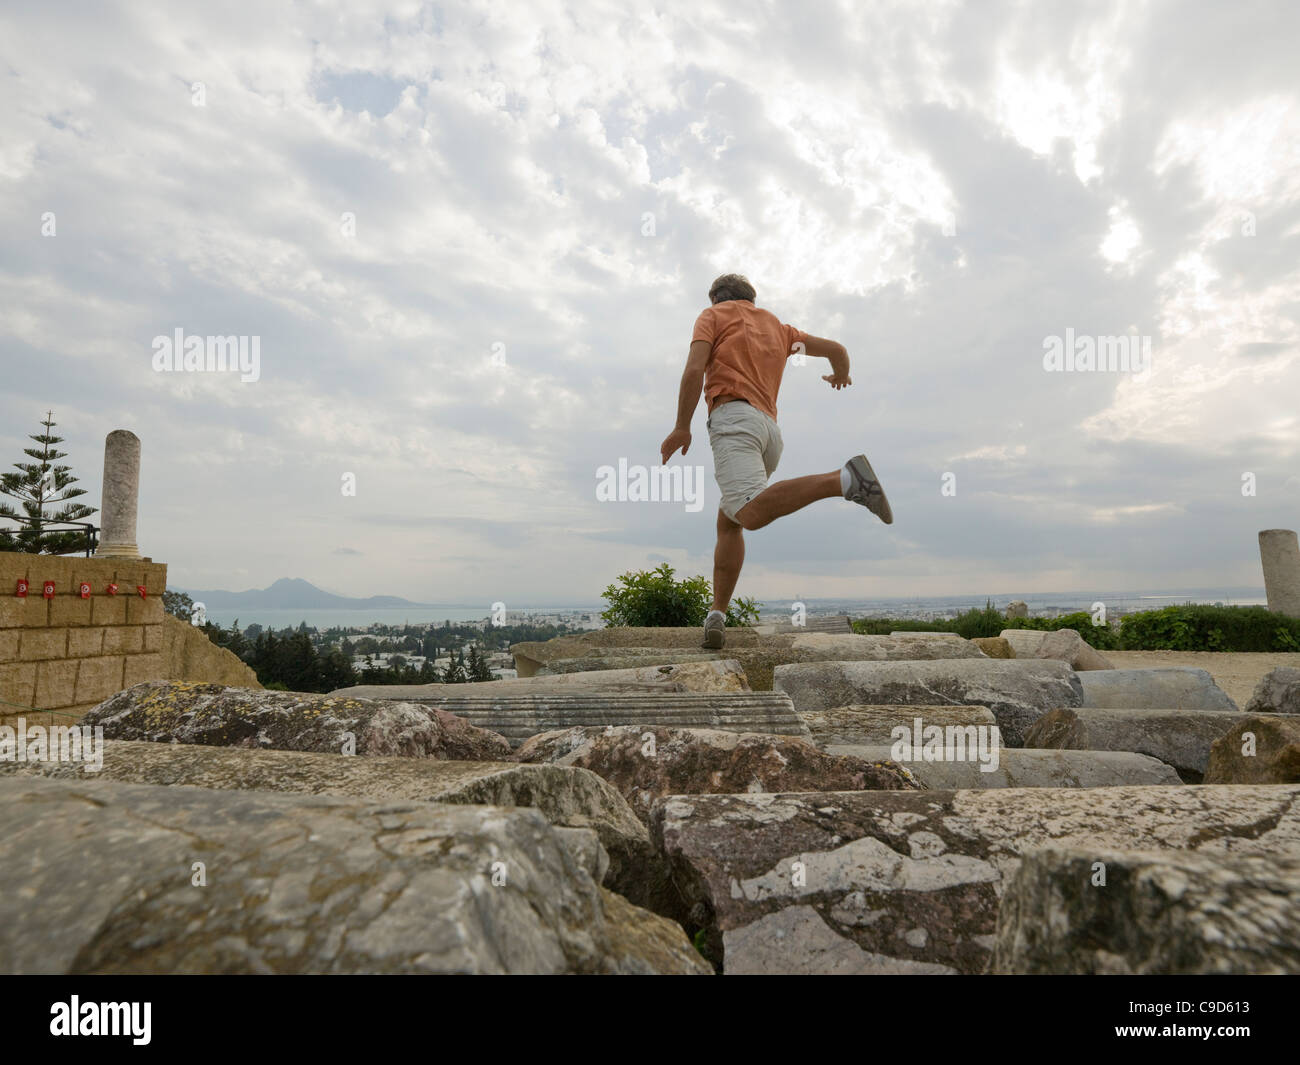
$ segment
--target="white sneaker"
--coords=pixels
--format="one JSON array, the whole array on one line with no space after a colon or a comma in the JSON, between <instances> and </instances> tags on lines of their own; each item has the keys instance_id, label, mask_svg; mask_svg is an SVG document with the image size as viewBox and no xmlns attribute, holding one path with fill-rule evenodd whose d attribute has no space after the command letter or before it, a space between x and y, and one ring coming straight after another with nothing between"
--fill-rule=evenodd
<instances>
[{"instance_id":1,"label":"white sneaker","mask_svg":"<svg viewBox=\"0 0 1300 1065\"><path fill-rule=\"evenodd\" d=\"M725 616L721 611L711 610L704 623L704 644L706 648L717 650L723 648L725 641Z\"/></svg>"},{"instance_id":2,"label":"white sneaker","mask_svg":"<svg viewBox=\"0 0 1300 1065\"><path fill-rule=\"evenodd\" d=\"M892 510L881 485L865 455L857 455L844 465L850 477L850 486L844 493L844 498L864 506L886 524L892 524L893 520Z\"/></svg>"}]
</instances>

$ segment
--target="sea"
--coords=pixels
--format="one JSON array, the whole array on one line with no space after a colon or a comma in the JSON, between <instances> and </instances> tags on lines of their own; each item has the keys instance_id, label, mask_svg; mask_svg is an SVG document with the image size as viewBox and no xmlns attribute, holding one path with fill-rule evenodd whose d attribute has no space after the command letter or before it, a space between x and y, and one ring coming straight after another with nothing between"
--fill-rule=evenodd
<instances>
[{"instance_id":1,"label":"sea","mask_svg":"<svg viewBox=\"0 0 1300 1065\"><path fill-rule=\"evenodd\" d=\"M917 620L945 619L990 602L1001 610L1014 600L1025 601L1031 616L1052 617L1081 610L1092 611L1097 602L1104 603L1109 617L1176 604L1202 603L1238 606L1267 605L1263 588L1238 587L1172 590L1139 590L1014 593L934 597L846 598L811 598L803 600L808 616L847 614L853 617L883 617ZM237 620L241 629L253 623L278 630L305 625L322 630L334 627L364 628L372 624L392 626L474 622L489 617L490 607L482 605L436 605L378 609L285 609L207 610L208 619L226 628ZM554 621L557 615L589 614L597 618L605 603L594 602L563 605L512 606L512 623L516 609L540 622ZM761 602L761 620L769 621L790 616L791 600Z\"/></svg>"}]
</instances>

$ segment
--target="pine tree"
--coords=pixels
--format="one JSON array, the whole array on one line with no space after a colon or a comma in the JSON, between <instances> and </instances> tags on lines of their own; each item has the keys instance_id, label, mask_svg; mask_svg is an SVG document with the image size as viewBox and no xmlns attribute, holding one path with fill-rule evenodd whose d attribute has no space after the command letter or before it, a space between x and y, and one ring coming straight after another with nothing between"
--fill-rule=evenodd
<instances>
[{"instance_id":1,"label":"pine tree","mask_svg":"<svg viewBox=\"0 0 1300 1065\"><path fill-rule=\"evenodd\" d=\"M479 650L477 644L471 644L468 671L468 681L490 681L494 679L485 656Z\"/></svg>"},{"instance_id":2,"label":"pine tree","mask_svg":"<svg viewBox=\"0 0 1300 1065\"><path fill-rule=\"evenodd\" d=\"M14 519L23 525L18 531L0 530L0 550L14 550L30 553L64 554L88 550L88 532L77 530L43 531L44 524L80 521L96 513L96 508L68 501L86 494L84 489L72 487L77 481L67 465L58 465L57 460L67 456L54 447L64 439L51 433L55 424L50 411L42 424L44 432L29 437L41 447L24 449L24 453L36 462L13 464L19 473L0 473L0 492L20 501L22 514L11 504L0 501L0 517Z\"/></svg>"},{"instance_id":3,"label":"pine tree","mask_svg":"<svg viewBox=\"0 0 1300 1065\"><path fill-rule=\"evenodd\" d=\"M459 652L455 657L451 658L444 674L444 683L464 683L467 679L463 652Z\"/></svg>"}]
</instances>

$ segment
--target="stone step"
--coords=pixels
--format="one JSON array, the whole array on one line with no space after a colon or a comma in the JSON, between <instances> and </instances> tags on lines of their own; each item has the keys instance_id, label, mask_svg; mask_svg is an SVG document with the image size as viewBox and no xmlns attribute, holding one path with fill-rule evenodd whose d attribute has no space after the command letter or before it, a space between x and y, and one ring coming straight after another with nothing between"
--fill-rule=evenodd
<instances>
[{"instance_id":1,"label":"stone step","mask_svg":"<svg viewBox=\"0 0 1300 1065\"><path fill-rule=\"evenodd\" d=\"M954 749L954 760L928 760L913 751L906 757L894 757L895 747L833 744L824 748L827 754L851 756L871 762L891 759L909 770L923 785L935 789L1034 788L1090 788L1132 785L1183 785L1176 769L1155 758L1131 752L1110 751L995 748L987 741L980 746L970 742L970 734L962 738L966 746Z\"/></svg>"},{"instance_id":2,"label":"stone step","mask_svg":"<svg viewBox=\"0 0 1300 1065\"><path fill-rule=\"evenodd\" d=\"M1191 667L1161 667L1148 669L1117 669L1080 672L1084 706L1114 708L1147 708L1239 712L1238 706L1215 682L1207 670Z\"/></svg>"},{"instance_id":3,"label":"stone step","mask_svg":"<svg viewBox=\"0 0 1300 1065\"><path fill-rule=\"evenodd\" d=\"M999 901L1024 852L1047 845L1074 846L1097 853L1105 849L1193 850L1228 866L1243 853L1271 856L1300 854L1300 785L1195 785L1178 787L1043 788L669 796L654 804L650 833L669 861L686 909L697 916L686 928L729 973L823 973L983 972L989 962L997 929Z\"/></svg>"},{"instance_id":4,"label":"stone step","mask_svg":"<svg viewBox=\"0 0 1300 1065\"><path fill-rule=\"evenodd\" d=\"M824 710L857 703L909 705L975 705L988 707L994 715L1006 746L1022 747L1024 734L1038 717L1056 707L1081 705L1082 695L1079 678L1066 664L1052 660L1005 660L982 658L872 662L859 661L780 665L774 670L774 688L789 693L798 712Z\"/></svg>"},{"instance_id":5,"label":"stone step","mask_svg":"<svg viewBox=\"0 0 1300 1065\"><path fill-rule=\"evenodd\" d=\"M704 728L728 731L809 737L809 729L795 713L789 695L773 692L711 693L644 693L551 694L490 696L437 693L406 700L439 708L473 725L504 736L515 748L533 735L576 727L633 725L643 727Z\"/></svg>"}]
</instances>

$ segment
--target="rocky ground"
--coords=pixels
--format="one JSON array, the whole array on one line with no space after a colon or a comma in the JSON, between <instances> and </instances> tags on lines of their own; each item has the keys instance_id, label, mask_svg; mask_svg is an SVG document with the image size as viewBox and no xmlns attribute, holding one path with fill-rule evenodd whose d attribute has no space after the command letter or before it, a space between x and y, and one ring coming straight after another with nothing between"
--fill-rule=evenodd
<instances>
[{"instance_id":1,"label":"rocky ground","mask_svg":"<svg viewBox=\"0 0 1300 1065\"><path fill-rule=\"evenodd\" d=\"M108 739L90 766L68 736L0 737L0 801L6 802L7 830L0 838L0 970L27 973L388 972L658 974L1300 973L1300 656L1094 652L1068 631L1046 640L1026 631L976 643L949 636L733 631L723 653L702 652L697 629L617 629L517 648L521 679L485 685L366 688L316 695L184 682L148 682L112 696L84 719Z\"/></svg>"}]
</instances>

